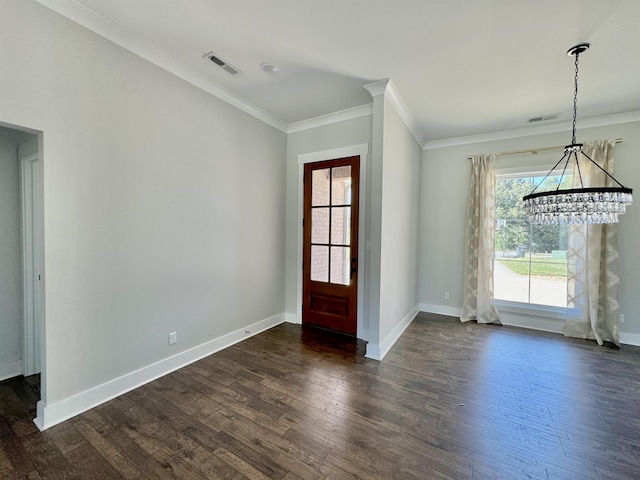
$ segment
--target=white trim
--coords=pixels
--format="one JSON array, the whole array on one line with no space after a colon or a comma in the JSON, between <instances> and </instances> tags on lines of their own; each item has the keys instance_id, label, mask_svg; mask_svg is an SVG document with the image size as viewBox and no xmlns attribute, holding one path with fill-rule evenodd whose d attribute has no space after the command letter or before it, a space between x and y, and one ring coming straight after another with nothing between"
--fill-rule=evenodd
<instances>
[{"instance_id":1,"label":"white trim","mask_svg":"<svg viewBox=\"0 0 640 480\"><path fill-rule=\"evenodd\" d=\"M497 307L500 312L502 323L505 325L553 333L564 334L564 320L563 313L564 309L556 307L552 307L536 306L526 307L511 303L502 302L496 301ZM461 313L461 308L457 308L439 305L422 303L418 306L422 312L434 313L459 318ZM640 334L636 333L630 333L619 331L620 344L640 346Z\"/></svg>"},{"instance_id":2,"label":"white trim","mask_svg":"<svg viewBox=\"0 0 640 480\"><path fill-rule=\"evenodd\" d=\"M21 197L23 276L23 359L22 363L24 376L30 376L41 372L42 361L41 356L42 344L41 340L42 320L41 290L39 276L41 272L40 259L41 239L39 217L40 219L40 205L39 196L40 188L38 152L19 159L21 171Z\"/></svg>"},{"instance_id":3,"label":"white trim","mask_svg":"<svg viewBox=\"0 0 640 480\"><path fill-rule=\"evenodd\" d=\"M564 325L565 309L554 307L548 307L536 305L527 305L512 303L501 301L496 301L496 306L500 314L502 324L512 326L556 333L562 333ZM458 307L422 303L419 307L421 311L454 317L459 319L461 315L462 309Z\"/></svg>"},{"instance_id":4,"label":"white trim","mask_svg":"<svg viewBox=\"0 0 640 480\"><path fill-rule=\"evenodd\" d=\"M362 86L371 94L372 98L380 95L384 95L389 84L391 80L387 77L386 79L381 80Z\"/></svg>"},{"instance_id":5,"label":"white trim","mask_svg":"<svg viewBox=\"0 0 640 480\"><path fill-rule=\"evenodd\" d=\"M496 180L507 179L532 177L541 176L545 176L556 161L552 161L547 165L523 165L516 167L510 167L496 168L495 171ZM562 168L556 168L554 173L561 174L562 172Z\"/></svg>"},{"instance_id":6,"label":"white trim","mask_svg":"<svg viewBox=\"0 0 640 480\"><path fill-rule=\"evenodd\" d=\"M571 122L558 122L553 124L529 126L481 134L465 136L425 142L423 146L425 150L478 143L499 140L545 134L571 131ZM629 123L640 121L640 111L595 117L585 118L578 121L578 129L589 128Z\"/></svg>"},{"instance_id":7,"label":"white trim","mask_svg":"<svg viewBox=\"0 0 640 480\"><path fill-rule=\"evenodd\" d=\"M425 142L424 135L417 123L413 115L401 96L394 83L390 79L387 91L388 97L391 103L419 145L422 146Z\"/></svg>"},{"instance_id":8,"label":"white trim","mask_svg":"<svg viewBox=\"0 0 640 480\"><path fill-rule=\"evenodd\" d=\"M295 324L301 324L301 318L296 315L296 314L288 312L284 314L285 318L285 322Z\"/></svg>"},{"instance_id":9,"label":"white trim","mask_svg":"<svg viewBox=\"0 0 640 480\"><path fill-rule=\"evenodd\" d=\"M503 325L517 327L527 329L547 332L561 334L565 333L564 332L565 319L554 318L553 316L537 315L533 313L528 314L511 311L503 311L499 309L500 313L500 318Z\"/></svg>"},{"instance_id":10,"label":"white trim","mask_svg":"<svg viewBox=\"0 0 640 480\"><path fill-rule=\"evenodd\" d=\"M364 298L366 254L365 226L366 200L366 170L369 145L366 143L321 151L299 154L297 159L298 167L298 181L297 252L296 315L297 319L302 319L303 278L302 266L303 256L303 229L302 225L304 209L304 186L303 177L305 164L310 163L354 156L360 156L359 214L358 227L359 231L358 252L359 263L358 270L357 315L357 337L366 341L369 339L369 332L364 323Z\"/></svg>"},{"instance_id":11,"label":"white trim","mask_svg":"<svg viewBox=\"0 0 640 480\"><path fill-rule=\"evenodd\" d=\"M23 363L20 359L15 361L11 362L0 365L0 381L19 376L23 374Z\"/></svg>"},{"instance_id":12,"label":"white trim","mask_svg":"<svg viewBox=\"0 0 640 480\"><path fill-rule=\"evenodd\" d=\"M220 85L201 73L162 51L149 44L119 25L102 16L90 9L72 0L35 0L43 5L127 50L210 94L267 124L285 133L287 132L287 124L280 119Z\"/></svg>"},{"instance_id":13,"label":"white trim","mask_svg":"<svg viewBox=\"0 0 640 480\"><path fill-rule=\"evenodd\" d=\"M449 316L453 317L460 318L462 311L462 309L458 307L454 307L434 304L422 303L419 305L420 311L425 312L432 313Z\"/></svg>"},{"instance_id":14,"label":"white trim","mask_svg":"<svg viewBox=\"0 0 640 480\"><path fill-rule=\"evenodd\" d=\"M567 315L567 307L559 307L508 301L504 300L495 300L495 305L499 312L512 313L519 315L546 318L564 321Z\"/></svg>"},{"instance_id":15,"label":"white trim","mask_svg":"<svg viewBox=\"0 0 640 480\"><path fill-rule=\"evenodd\" d=\"M44 430L154 380L252 336L256 335L285 321L285 314L278 314L268 318L162 360L72 396L51 404L46 404L41 400L37 405L37 417L34 422L40 430Z\"/></svg>"},{"instance_id":16,"label":"white trim","mask_svg":"<svg viewBox=\"0 0 640 480\"><path fill-rule=\"evenodd\" d=\"M400 117L403 122L419 145L422 147L425 142L423 133L417 123L413 115L403 99L395 85L391 79L385 79L370 84L364 85L364 88L369 91L372 96L384 95L390 102Z\"/></svg>"},{"instance_id":17,"label":"white trim","mask_svg":"<svg viewBox=\"0 0 640 480\"><path fill-rule=\"evenodd\" d=\"M371 104L367 104L328 114L289 124L287 130L288 134L319 127L333 124L366 116L372 115L373 109Z\"/></svg>"},{"instance_id":18,"label":"white trim","mask_svg":"<svg viewBox=\"0 0 640 480\"><path fill-rule=\"evenodd\" d=\"M416 317L420 311L416 304L410 311L394 328L383 340L379 345L367 343L365 357L379 361L383 359L384 357Z\"/></svg>"},{"instance_id":19,"label":"white trim","mask_svg":"<svg viewBox=\"0 0 640 480\"><path fill-rule=\"evenodd\" d=\"M622 344L637 346L640 346L640 335L639 333L635 333L619 332L619 337L621 345Z\"/></svg>"},{"instance_id":20,"label":"white trim","mask_svg":"<svg viewBox=\"0 0 640 480\"><path fill-rule=\"evenodd\" d=\"M304 164L340 158L343 158L360 155L362 161L363 157L365 161L368 154L368 143L355 145L307 153L298 155L297 162L299 166Z\"/></svg>"}]
</instances>

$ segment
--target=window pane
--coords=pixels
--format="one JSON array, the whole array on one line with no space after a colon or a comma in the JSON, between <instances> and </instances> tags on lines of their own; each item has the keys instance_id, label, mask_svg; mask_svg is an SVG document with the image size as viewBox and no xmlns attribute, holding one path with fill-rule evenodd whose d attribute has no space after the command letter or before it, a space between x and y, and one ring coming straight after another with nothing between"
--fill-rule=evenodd
<instances>
[{"instance_id":1,"label":"window pane","mask_svg":"<svg viewBox=\"0 0 640 480\"><path fill-rule=\"evenodd\" d=\"M567 265L568 225L533 225L532 230L532 248L533 254L531 258L531 285L530 289L531 303L562 307L567 307Z\"/></svg>"},{"instance_id":2,"label":"window pane","mask_svg":"<svg viewBox=\"0 0 640 480\"><path fill-rule=\"evenodd\" d=\"M329 180L330 169L312 170L312 197L311 202L312 206L329 206L330 183Z\"/></svg>"},{"instance_id":3,"label":"window pane","mask_svg":"<svg viewBox=\"0 0 640 480\"><path fill-rule=\"evenodd\" d=\"M501 248L496 245L496 260L494 264L494 297L498 299L525 303L529 303L530 267L529 230L529 222L521 218L509 218L498 222L499 227L496 233L496 242Z\"/></svg>"},{"instance_id":4,"label":"window pane","mask_svg":"<svg viewBox=\"0 0 640 480\"><path fill-rule=\"evenodd\" d=\"M311 243L318 243L329 244L329 207L324 208L313 208L311 211L312 218L311 233Z\"/></svg>"},{"instance_id":5,"label":"window pane","mask_svg":"<svg viewBox=\"0 0 640 480\"><path fill-rule=\"evenodd\" d=\"M526 258L520 259L497 258L494 263L494 297L497 299L525 303L529 303L529 283L530 277L528 271L529 266Z\"/></svg>"},{"instance_id":6,"label":"window pane","mask_svg":"<svg viewBox=\"0 0 640 480\"><path fill-rule=\"evenodd\" d=\"M329 247L325 246L317 246L313 245L311 248L311 260L310 279L314 281L328 282L328 277L329 251Z\"/></svg>"},{"instance_id":7,"label":"window pane","mask_svg":"<svg viewBox=\"0 0 640 480\"><path fill-rule=\"evenodd\" d=\"M351 207L333 207L331 213L331 243L334 244L350 245L350 235L351 213Z\"/></svg>"},{"instance_id":8,"label":"window pane","mask_svg":"<svg viewBox=\"0 0 640 480\"><path fill-rule=\"evenodd\" d=\"M351 166L344 166L342 167L337 167L332 169L332 191L331 195L332 199L332 205L351 205Z\"/></svg>"},{"instance_id":9,"label":"window pane","mask_svg":"<svg viewBox=\"0 0 640 480\"><path fill-rule=\"evenodd\" d=\"M531 225L522 208L522 197L530 193L543 178L524 175L518 178L498 178L496 184L496 220L494 278L494 298L502 300L562 307L566 307L567 291L567 271L566 252L568 240L568 225ZM537 189L541 191L557 188L560 176L552 175ZM562 181L562 188L568 188L571 184L571 177L565 177Z\"/></svg>"},{"instance_id":10,"label":"window pane","mask_svg":"<svg viewBox=\"0 0 640 480\"><path fill-rule=\"evenodd\" d=\"M331 274L330 283L349 285L350 281L350 251L349 247L331 247Z\"/></svg>"}]
</instances>

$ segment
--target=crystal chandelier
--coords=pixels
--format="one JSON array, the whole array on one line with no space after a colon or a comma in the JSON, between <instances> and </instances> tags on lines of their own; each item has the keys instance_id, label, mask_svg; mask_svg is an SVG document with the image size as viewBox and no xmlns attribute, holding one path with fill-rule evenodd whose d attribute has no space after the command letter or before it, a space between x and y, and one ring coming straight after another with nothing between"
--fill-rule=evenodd
<instances>
[{"instance_id":1,"label":"crystal chandelier","mask_svg":"<svg viewBox=\"0 0 640 480\"><path fill-rule=\"evenodd\" d=\"M632 189L625 187L582 151L583 144L576 142L576 128L579 55L589 49L590 43L581 43L569 49L566 55L575 56L575 77L573 116L572 143L564 147L564 155L529 195L523 196L524 208L529 217L530 222L537 224L606 224L618 222L618 215L625 213L626 206L632 204ZM593 164L618 186L584 187L579 160L582 156ZM580 188L560 189L561 183L571 159L575 161L576 169L580 182ZM565 162L556 190L535 193L536 191L552 173L563 161Z\"/></svg>"}]
</instances>

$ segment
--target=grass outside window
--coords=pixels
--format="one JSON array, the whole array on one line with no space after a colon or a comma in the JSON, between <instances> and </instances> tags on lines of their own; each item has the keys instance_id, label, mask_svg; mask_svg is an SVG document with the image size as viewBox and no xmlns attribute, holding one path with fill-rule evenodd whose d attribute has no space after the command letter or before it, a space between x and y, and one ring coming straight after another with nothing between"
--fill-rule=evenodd
<instances>
[{"instance_id":1,"label":"grass outside window","mask_svg":"<svg viewBox=\"0 0 640 480\"><path fill-rule=\"evenodd\" d=\"M545 258L544 256L533 255L517 258L501 258L496 260L514 272L521 275L530 275L544 277L567 277L567 261L562 259Z\"/></svg>"}]
</instances>

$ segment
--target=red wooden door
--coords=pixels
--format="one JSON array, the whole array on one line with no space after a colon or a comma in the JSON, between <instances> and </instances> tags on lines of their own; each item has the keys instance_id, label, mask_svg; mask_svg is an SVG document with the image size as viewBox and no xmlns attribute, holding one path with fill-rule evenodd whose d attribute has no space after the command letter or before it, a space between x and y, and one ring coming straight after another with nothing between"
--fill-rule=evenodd
<instances>
[{"instance_id":1,"label":"red wooden door","mask_svg":"<svg viewBox=\"0 0 640 480\"><path fill-rule=\"evenodd\" d=\"M358 234L359 164L360 156L306 164L304 171L303 298L302 322L306 324L310 324L354 335L357 333Z\"/></svg>"}]
</instances>

